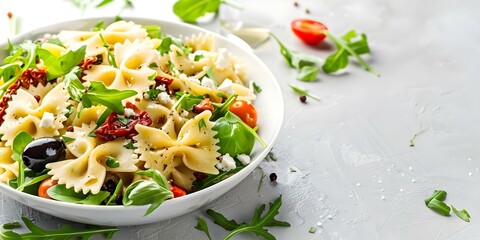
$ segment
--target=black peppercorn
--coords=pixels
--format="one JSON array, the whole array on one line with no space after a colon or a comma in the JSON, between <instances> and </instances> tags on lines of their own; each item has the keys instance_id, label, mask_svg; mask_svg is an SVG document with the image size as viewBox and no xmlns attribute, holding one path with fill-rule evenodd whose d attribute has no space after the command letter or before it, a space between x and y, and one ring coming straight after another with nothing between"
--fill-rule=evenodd
<instances>
[{"instance_id":1,"label":"black peppercorn","mask_svg":"<svg viewBox=\"0 0 480 240\"><path fill-rule=\"evenodd\" d=\"M277 180L277 176L276 173L271 173L269 176L271 182L275 182Z\"/></svg>"},{"instance_id":2,"label":"black peppercorn","mask_svg":"<svg viewBox=\"0 0 480 240\"><path fill-rule=\"evenodd\" d=\"M304 95L300 96L300 101L303 103L305 103L307 98L305 97L307 96Z\"/></svg>"}]
</instances>

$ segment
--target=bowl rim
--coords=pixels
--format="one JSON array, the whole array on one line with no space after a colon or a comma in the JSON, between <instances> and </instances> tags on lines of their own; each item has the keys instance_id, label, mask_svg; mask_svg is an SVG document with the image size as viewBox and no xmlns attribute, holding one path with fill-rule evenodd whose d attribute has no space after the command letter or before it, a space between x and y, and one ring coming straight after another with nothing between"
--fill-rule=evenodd
<instances>
[{"instance_id":1,"label":"bowl rim","mask_svg":"<svg viewBox=\"0 0 480 240\"><path fill-rule=\"evenodd\" d=\"M285 116L285 110L284 97L276 77L263 61L250 49L250 51L244 47L217 33L194 25L182 22L163 19L159 19L127 16L121 18L126 21L132 21L137 24L142 25L137 22L150 22L162 28L162 24L168 24L177 25L181 28L186 28L196 32L201 32L211 34L217 38L230 43L236 46L254 59L261 68L267 70L266 72L273 81L274 88L269 90L274 91L280 96L278 104L283 107L279 107L281 119L277 119L279 122L279 127L273 131L271 142L267 143L267 147L261 150L260 154L254 159L244 168L226 179L204 189L190 193L182 197L169 199L165 201L162 205L180 204L185 201L189 201L194 198L201 197L212 191L223 188L230 182L238 180L242 180L239 173L247 171L250 174L266 156L272 148L282 128ZM0 182L0 189L4 189L1 192L9 191L23 198L29 198L43 204L66 207L86 209L87 210L109 210L130 209L134 211L142 209L146 209L151 205L133 205L129 206L121 205L87 205L65 202L42 198L37 196L22 192L10 187L7 183ZM102 17L91 17L74 19L55 23L36 28L12 37L9 41L13 44L21 41L28 40L29 36L43 32L47 33L49 29L53 29L68 25L73 26L80 23L87 22L103 21L107 24L113 23L115 16L106 16ZM7 42L0 42L0 49L5 49ZM82 27L74 27L70 30L77 30L81 31ZM259 144L256 141L255 145Z\"/></svg>"}]
</instances>

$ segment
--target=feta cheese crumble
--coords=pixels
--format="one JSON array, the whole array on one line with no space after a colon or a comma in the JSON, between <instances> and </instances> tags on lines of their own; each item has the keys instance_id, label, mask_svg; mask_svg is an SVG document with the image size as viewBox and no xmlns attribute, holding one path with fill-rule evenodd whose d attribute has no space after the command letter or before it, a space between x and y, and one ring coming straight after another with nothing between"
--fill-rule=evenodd
<instances>
[{"instance_id":1,"label":"feta cheese crumble","mask_svg":"<svg viewBox=\"0 0 480 240\"><path fill-rule=\"evenodd\" d=\"M125 108L125 112L124 114L126 117L135 116L137 115L134 110L133 110L129 108Z\"/></svg>"},{"instance_id":2,"label":"feta cheese crumble","mask_svg":"<svg viewBox=\"0 0 480 240\"><path fill-rule=\"evenodd\" d=\"M48 112L44 112L42 118L40 122L40 128L50 128L54 126L54 115L52 113Z\"/></svg>"},{"instance_id":3,"label":"feta cheese crumble","mask_svg":"<svg viewBox=\"0 0 480 240\"><path fill-rule=\"evenodd\" d=\"M208 88L213 89L215 89L216 85L215 87L215 82L211 79L207 77L204 77L202 80L201 85Z\"/></svg>"},{"instance_id":4,"label":"feta cheese crumble","mask_svg":"<svg viewBox=\"0 0 480 240\"><path fill-rule=\"evenodd\" d=\"M243 165L247 165L249 164L251 160L249 156L245 154L241 154L237 156L237 158Z\"/></svg>"},{"instance_id":5,"label":"feta cheese crumble","mask_svg":"<svg viewBox=\"0 0 480 240\"><path fill-rule=\"evenodd\" d=\"M167 104L170 103L171 100L169 95L167 95L169 94L165 92L161 92L157 97L158 101L163 104Z\"/></svg>"},{"instance_id":6,"label":"feta cheese crumble","mask_svg":"<svg viewBox=\"0 0 480 240\"><path fill-rule=\"evenodd\" d=\"M217 169L219 169L227 172L234 169L236 166L235 160L227 153L227 154L222 156L220 162L216 164Z\"/></svg>"},{"instance_id":7,"label":"feta cheese crumble","mask_svg":"<svg viewBox=\"0 0 480 240\"><path fill-rule=\"evenodd\" d=\"M228 67L229 67L230 62L229 61L229 56L227 50L228 49L223 48L219 48L217 58L215 62L215 67L220 70L222 70Z\"/></svg>"},{"instance_id":8,"label":"feta cheese crumble","mask_svg":"<svg viewBox=\"0 0 480 240\"><path fill-rule=\"evenodd\" d=\"M234 94L232 87L232 82L231 80L227 78L227 80L226 78L218 88L219 91L222 91L226 93L232 95L230 94Z\"/></svg>"}]
</instances>

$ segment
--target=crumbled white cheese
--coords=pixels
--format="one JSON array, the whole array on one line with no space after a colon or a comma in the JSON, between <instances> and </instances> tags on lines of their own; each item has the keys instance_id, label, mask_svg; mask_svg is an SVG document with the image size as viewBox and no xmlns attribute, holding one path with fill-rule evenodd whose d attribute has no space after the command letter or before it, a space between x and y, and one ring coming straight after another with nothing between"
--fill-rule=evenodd
<instances>
[{"instance_id":1,"label":"crumbled white cheese","mask_svg":"<svg viewBox=\"0 0 480 240\"><path fill-rule=\"evenodd\" d=\"M162 91L166 91L166 89L165 85L162 84L158 86L157 85L156 89Z\"/></svg>"},{"instance_id":2,"label":"crumbled white cheese","mask_svg":"<svg viewBox=\"0 0 480 240\"><path fill-rule=\"evenodd\" d=\"M187 118L186 117L188 116L189 112L185 110L182 110L181 115L180 113L181 117Z\"/></svg>"},{"instance_id":3,"label":"crumbled white cheese","mask_svg":"<svg viewBox=\"0 0 480 240\"><path fill-rule=\"evenodd\" d=\"M158 101L163 104L167 104L170 103L171 100L169 95L167 95L169 94L165 92L161 92L157 97Z\"/></svg>"},{"instance_id":4,"label":"crumbled white cheese","mask_svg":"<svg viewBox=\"0 0 480 240\"><path fill-rule=\"evenodd\" d=\"M237 158L243 165L247 165L249 164L251 160L249 156L245 154L241 154L237 156Z\"/></svg>"},{"instance_id":5,"label":"crumbled white cheese","mask_svg":"<svg viewBox=\"0 0 480 240\"><path fill-rule=\"evenodd\" d=\"M143 96L145 100L149 100L150 98L149 94L146 92L145 93L144 91Z\"/></svg>"},{"instance_id":6,"label":"crumbled white cheese","mask_svg":"<svg viewBox=\"0 0 480 240\"><path fill-rule=\"evenodd\" d=\"M236 166L235 160L228 154L222 156L220 162L216 164L217 169L224 170L222 171L227 171L227 172L235 168Z\"/></svg>"},{"instance_id":7,"label":"crumbled white cheese","mask_svg":"<svg viewBox=\"0 0 480 240\"><path fill-rule=\"evenodd\" d=\"M215 82L211 79L207 77L204 77L202 80L201 85L211 89L215 89Z\"/></svg>"},{"instance_id":8,"label":"crumbled white cheese","mask_svg":"<svg viewBox=\"0 0 480 240\"><path fill-rule=\"evenodd\" d=\"M238 75L242 74L246 72L245 70L245 66L244 64L240 64L236 63L238 64L234 64L234 73Z\"/></svg>"},{"instance_id":9,"label":"crumbled white cheese","mask_svg":"<svg viewBox=\"0 0 480 240\"><path fill-rule=\"evenodd\" d=\"M232 87L232 82L231 80L227 78L227 80L226 78L218 88L219 91L222 91L228 94L232 94L234 93Z\"/></svg>"},{"instance_id":10,"label":"crumbled white cheese","mask_svg":"<svg viewBox=\"0 0 480 240\"><path fill-rule=\"evenodd\" d=\"M228 67L230 63L229 59L229 55L228 54L227 49L223 48L219 48L217 58L215 62L215 67L220 70L222 70Z\"/></svg>"},{"instance_id":11,"label":"crumbled white cheese","mask_svg":"<svg viewBox=\"0 0 480 240\"><path fill-rule=\"evenodd\" d=\"M125 112L124 114L126 117L135 116L137 115L134 110L133 110L129 108L125 108Z\"/></svg>"},{"instance_id":12,"label":"crumbled white cheese","mask_svg":"<svg viewBox=\"0 0 480 240\"><path fill-rule=\"evenodd\" d=\"M183 73L179 75L179 78L184 81L190 81L195 83L199 85L202 83L197 79L194 77L189 77L185 74Z\"/></svg>"},{"instance_id":13,"label":"crumbled white cheese","mask_svg":"<svg viewBox=\"0 0 480 240\"><path fill-rule=\"evenodd\" d=\"M44 112L42 118L40 122L40 128L50 128L54 126L54 115L52 113L48 112Z\"/></svg>"}]
</instances>

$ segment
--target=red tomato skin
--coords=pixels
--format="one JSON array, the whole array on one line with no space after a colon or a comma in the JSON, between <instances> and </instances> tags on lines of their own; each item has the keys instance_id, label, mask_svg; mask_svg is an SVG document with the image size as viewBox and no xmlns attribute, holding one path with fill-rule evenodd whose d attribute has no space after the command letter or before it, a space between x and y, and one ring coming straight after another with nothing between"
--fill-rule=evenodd
<instances>
[{"instance_id":1,"label":"red tomato skin","mask_svg":"<svg viewBox=\"0 0 480 240\"><path fill-rule=\"evenodd\" d=\"M171 190L174 196L174 198L181 197L186 195L186 191L181 188L177 186L173 185L171 188Z\"/></svg>"},{"instance_id":2,"label":"red tomato skin","mask_svg":"<svg viewBox=\"0 0 480 240\"><path fill-rule=\"evenodd\" d=\"M48 179L43 180L39 187L38 192L38 196L44 198L51 199L49 195L47 194L47 190L51 187L58 184L58 182L57 180L53 180L50 178L46 178Z\"/></svg>"},{"instance_id":3,"label":"red tomato skin","mask_svg":"<svg viewBox=\"0 0 480 240\"><path fill-rule=\"evenodd\" d=\"M317 21L308 19L297 19L291 22L291 26L292 30L297 37L301 40L307 44L311 45L315 45L321 42L325 39L326 35L325 35L324 31L328 30L327 26Z\"/></svg>"},{"instance_id":4,"label":"red tomato skin","mask_svg":"<svg viewBox=\"0 0 480 240\"><path fill-rule=\"evenodd\" d=\"M230 106L229 110L237 116L246 124L251 128L255 128L257 124L257 113L255 108L253 104L248 103L247 101L241 100L237 100Z\"/></svg>"}]
</instances>

